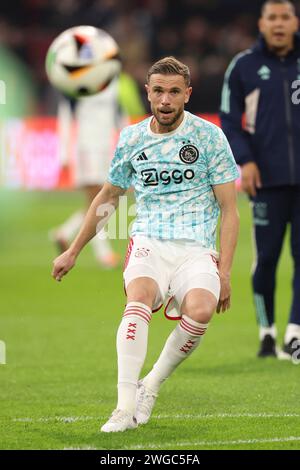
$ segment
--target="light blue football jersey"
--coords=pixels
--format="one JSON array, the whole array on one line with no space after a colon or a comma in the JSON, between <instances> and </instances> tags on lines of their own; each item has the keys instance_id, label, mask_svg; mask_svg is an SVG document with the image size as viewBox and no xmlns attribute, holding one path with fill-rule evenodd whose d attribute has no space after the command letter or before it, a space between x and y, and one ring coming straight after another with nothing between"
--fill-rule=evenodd
<instances>
[{"instance_id":1,"label":"light blue football jersey","mask_svg":"<svg viewBox=\"0 0 300 470\"><path fill-rule=\"evenodd\" d=\"M126 189L132 186L135 192L137 215L132 228L132 235L143 235L151 238L172 240L182 239L200 242L203 247L215 249L216 241L216 230L219 213L219 207L212 186L234 181L239 175L233 155L227 140L221 129L211 123L185 111L183 121L175 131L164 134L154 134L150 128L151 117L137 124L125 128L121 133L117 148L110 169L108 180L111 184Z\"/></svg>"}]
</instances>

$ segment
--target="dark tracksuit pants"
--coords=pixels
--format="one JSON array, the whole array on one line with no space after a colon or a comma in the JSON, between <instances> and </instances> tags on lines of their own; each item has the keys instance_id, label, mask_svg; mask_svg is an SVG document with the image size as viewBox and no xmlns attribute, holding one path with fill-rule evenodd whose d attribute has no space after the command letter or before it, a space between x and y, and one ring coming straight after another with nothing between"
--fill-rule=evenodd
<instances>
[{"instance_id":1,"label":"dark tracksuit pants","mask_svg":"<svg viewBox=\"0 0 300 470\"><path fill-rule=\"evenodd\" d=\"M300 186L284 186L273 188L265 188L258 190L257 195L252 201L253 205L253 215L255 231L255 238L257 254L257 262L253 276L253 284L255 303L259 325L267 327L274 323L274 309L276 274L276 270L283 243L284 237L288 224L290 224L291 230L291 252L294 264L293 291L293 296L290 314L289 323L300 324Z\"/></svg>"}]
</instances>

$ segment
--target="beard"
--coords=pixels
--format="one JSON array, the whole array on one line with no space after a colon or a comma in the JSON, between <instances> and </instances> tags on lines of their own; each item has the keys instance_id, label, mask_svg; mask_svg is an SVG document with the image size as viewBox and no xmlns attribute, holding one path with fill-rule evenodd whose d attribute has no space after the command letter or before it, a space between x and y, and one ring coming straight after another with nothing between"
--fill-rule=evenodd
<instances>
[{"instance_id":1,"label":"beard","mask_svg":"<svg viewBox=\"0 0 300 470\"><path fill-rule=\"evenodd\" d=\"M155 118L159 124L160 125L167 128L172 127L180 118L181 117L184 110L184 107L180 108L174 116L168 121L166 121L162 120L160 115L158 111L156 110L151 106L151 110Z\"/></svg>"}]
</instances>

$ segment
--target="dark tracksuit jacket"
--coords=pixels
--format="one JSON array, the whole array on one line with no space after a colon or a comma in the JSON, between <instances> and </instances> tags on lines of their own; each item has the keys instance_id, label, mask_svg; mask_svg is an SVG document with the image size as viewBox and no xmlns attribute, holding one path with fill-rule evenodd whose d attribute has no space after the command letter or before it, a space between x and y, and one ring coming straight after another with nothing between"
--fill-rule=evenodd
<instances>
[{"instance_id":1,"label":"dark tracksuit jacket","mask_svg":"<svg viewBox=\"0 0 300 470\"><path fill-rule=\"evenodd\" d=\"M260 306L259 323L266 326L274 321L274 302L275 272L287 223L292 222L292 251L295 263L294 295L290 321L300 324L300 37L297 33L295 37L295 48L284 58L280 58L267 48L265 41L262 36L254 47L237 55L230 64L225 76L220 113L222 128L228 139L237 163L241 165L252 161L257 164L261 174L263 188L254 199L254 218L257 249L257 266L253 277L254 289ZM242 126L242 115L244 115L244 121Z\"/></svg>"},{"instance_id":2,"label":"dark tracksuit jacket","mask_svg":"<svg viewBox=\"0 0 300 470\"><path fill-rule=\"evenodd\" d=\"M251 161L256 162L260 170L264 187L300 184L300 104L294 104L291 96L300 99L300 92L292 88L294 82L299 80L298 89L300 91L300 36L296 35L295 42L296 47L284 60L269 51L263 38L252 48L240 54L234 58L226 73L222 95L221 112L221 118L222 128L229 141L238 164L242 165ZM242 132L241 121L244 111L246 120L246 129Z\"/></svg>"}]
</instances>

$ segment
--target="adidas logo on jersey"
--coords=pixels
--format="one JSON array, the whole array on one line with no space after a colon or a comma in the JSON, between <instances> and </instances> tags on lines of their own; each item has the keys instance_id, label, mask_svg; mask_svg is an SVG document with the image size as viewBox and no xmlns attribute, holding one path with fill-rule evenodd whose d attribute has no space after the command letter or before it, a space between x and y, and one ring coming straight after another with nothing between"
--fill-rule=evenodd
<instances>
[{"instance_id":1,"label":"adidas logo on jersey","mask_svg":"<svg viewBox=\"0 0 300 470\"><path fill-rule=\"evenodd\" d=\"M137 161L148 161L148 159L144 152L137 158Z\"/></svg>"}]
</instances>

